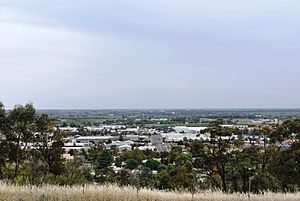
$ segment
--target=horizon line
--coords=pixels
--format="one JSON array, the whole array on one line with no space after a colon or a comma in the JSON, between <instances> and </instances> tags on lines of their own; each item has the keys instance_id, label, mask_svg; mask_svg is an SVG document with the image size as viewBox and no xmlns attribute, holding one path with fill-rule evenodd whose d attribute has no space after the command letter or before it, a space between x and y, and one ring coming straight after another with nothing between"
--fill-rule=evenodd
<instances>
[{"instance_id":1,"label":"horizon line","mask_svg":"<svg viewBox=\"0 0 300 201\"><path fill-rule=\"evenodd\" d=\"M205 107L201 108L95 108L97 109L89 108L36 108L36 110L41 110L39 111L52 110L56 111L59 110L83 110L87 111L104 110L300 110L300 107L239 107L235 108L227 107L214 107L216 108L210 107Z\"/></svg>"}]
</instances>

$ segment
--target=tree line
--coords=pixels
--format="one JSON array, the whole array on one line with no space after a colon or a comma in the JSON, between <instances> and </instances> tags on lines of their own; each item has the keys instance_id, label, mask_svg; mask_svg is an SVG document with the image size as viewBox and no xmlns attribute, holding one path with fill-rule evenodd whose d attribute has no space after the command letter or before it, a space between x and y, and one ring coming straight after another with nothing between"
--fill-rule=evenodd
<instances>
[{"instance_id":1,"label":"tree line","mask_svg":"<svg viewBox=\"0 0 300 201\"><path fill-rule=\"evenodd\" d=\"M102 144L95 144L87 150L72 150L68 153L73 156L73 160L64 159L64 138L71 134L63 132L56 125L55 119L51 119L47 114L38 114L32 104L18 105L10 111L6 111L2 102L0 108L0 180L20 184L43 185L41 184L72 185L95 183L101 184L110 183L116 183L120 185L134 185L138 189L144 187L165 190L185 190L193 193L199 190L208 189L221 190L226 193L235 192L246 193L250 192L257 193L262 193L266 191L279 192L294 192L299 191L300 183L300 119L288 120L281 124L262 126L246 132L257 137L250 139L250 146L245 146L244 133L237 129L221 127L223 120L212 121L204 132L210 134L210 138L201 140L184 140L173 145L170 151L160 153L149 150L142 151L133 147L131 150L121 152L114 146L107 148ZM291 140L291 146L283 146L284 140ZM261 143L257 144L259 138Z\"/></svg>"}]
</instances>

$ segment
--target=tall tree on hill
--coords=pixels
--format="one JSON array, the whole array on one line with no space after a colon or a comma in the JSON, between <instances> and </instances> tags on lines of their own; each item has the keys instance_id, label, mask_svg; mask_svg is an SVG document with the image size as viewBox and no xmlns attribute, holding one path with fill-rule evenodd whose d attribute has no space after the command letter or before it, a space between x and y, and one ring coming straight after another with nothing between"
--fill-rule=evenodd
<instances>
[{"instance_id":1,"label":"tall tree on hill","mask_svg":"<svg viewBox=\"0 0 300 201\"><path fill-rule=\"evenodd\" d=\"M231 165L230 171L228 175L228 179L231 185L232 191L235 192L240 192L247 193L249 190L249 181L254 177L259 166L259 164L257 160L258 154L257 150L255 147L252 147L241 150L236 150L232 152L232 156L230 163L230 167Z\"/></svg>"},{"instance_id":2,"label":"tall tree on hill","mask_svg":"<svg viewBox=\"0 0 300 201\"><path fill-rule=\"evenodd\" d=\"M3 177L3 173L7 158L7 154L6 147L7 149L5 138L4 138L6 131L6 114L4 106L0 101L0 140L1 138L0 143L0 176L1 180Z\"/></svg>"},{"instance_id":3,"label":"tall tree on hill","mask_svg":"<svg viewBox=\"0 0 300 201\"><path fill-rule=\"evenodd\" d=\"M269 168L269 172L273 175L279 180L280 188L281 188L283 192L295 192L300 186L300 143L296 142L288 149L282 149L278 151L274 154Z\"/></svg>"},{"instance_id":4,"label":"tall tree on hill","mask_svg":"<svg viewBox=\"0 0 300 201\"><path fill-rule=\"evenodd\" d=\"M102 145L96 145L89 150L88 158L92 165L95 172L95 176L94 178L96 182L102 183L106 182L111 181L114 179L114 173L111 167L110 167L114 161L113 154L112 150L108 149L107 149Z\"/></svg>"},{"instance_id":5,"label":"tall tree on hill","mask_svg":"<svg viewBox=\"0 0 300 201\"><path fill-rule=\"evenodd\" d=\"M58 175L62 173L64 168L63 169L63 165L64 159L63 161L62 154L64 153L63 146L64 146L63 139L65 133L60 131L59 129L54 130L54 124L53 119L49 118L49 116L45 114L41 114L43 115L37 116L36 125L37 129L35 130L37 131L34 139L37 153L39 157L40 158L45 162L46 162L48 169L49 172L55 175Z\"/></svg>"},{"instance_id":6,"label":"tall tree on hill","mask_svg":"<svg viewBox=\"0 0 300 201\"><path fill-rule=\"evenodd\" d=\"M9 113L8 118L9 130L5 135L7 141L9 145L10 158L15 164L14 177L18 176L20 165L25 158L25 157L28 152L28 148L27 146L31 141L32 143L36 127L36 111L32 104L27 104L24 106L18 105L14 107L14 109Z\"/></svg>"},{"instance_id":7,"label":"tall tree on hill","mask_svg":"<svg viewBox=\"0 0 300 201\"><path fill-rule=\"evenodd\" d=\"M231 136L235 133L235 129L227 128L222 128L223 120L218 120L210 123L210 127L204 131L210 134L210 139L206 141L200 142L202 141L196 141L192 143L191 150L192 154L195 159L194 166L199 169L201 173L205 173L212 182L216 187L222 189L223 192L227 192L227 174L229 171L230 166L229 163L232 157L231 150L234 144L235 139ZM197 150L194 148L200 148Z\"/></svg>"},{"instance_id":8,"label":"tall tree on hill","mask_svg":"<svg viewBox=\"0 0 300 201\"><path fill-rule=\"evenodd\" d=\"M0 102L0 134L2 134L4 130L4 126L6 117L6 114L4 106L2 102Z\"/></svg>"}]
</instances>

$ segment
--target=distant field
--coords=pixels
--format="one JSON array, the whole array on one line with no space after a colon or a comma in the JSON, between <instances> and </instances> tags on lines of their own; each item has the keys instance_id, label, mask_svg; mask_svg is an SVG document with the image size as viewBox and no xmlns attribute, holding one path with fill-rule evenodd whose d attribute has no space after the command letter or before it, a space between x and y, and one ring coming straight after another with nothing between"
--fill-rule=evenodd
<instances>
[{"instance_id":1,"label":"distant field","mask_svg":"<svg viewBox=\"0 0 300 201\"><path fill-rule=\"evenodd\" d=\"M46 113L50 115L50 117L57 119L57 123L62 126L63 124L79 126L86 126L104 124L121 124L130 127L145 126L149 128L156 127L154 128L172 127L176 125L185 125L186 121L191 126L205 126L208 121L203 121L203 119L209 120L212 119L238 120L239 119L258 120L262 118L268 119L272 119L276 118L282 120L300 118L300 109L218 109L187 109L185 110L181 109L165 110L157 109L155 110L39 110L38 113ZM158 119L169 119L166 121L161 121ZM152 120L157 119L159 120Z\"/></svg>"},{"instance_id":2,"label":"distant field","mask_svg":"<svg viewBox=\"0 0 300 201\"><path fill-rule=\"evenodd\" d=\"M300 201L300 193L294 194L280 194L266 193L263 195L251 195L250 200L247 195L235 194L231 194L227 195L220 192L204 192L196 194L192 199L192 194L186 193L162 192L159 191L141 190L137 196L136 189L130 187L122 188L110 185L106 186L71 187L47 186L42 187L16 186L12 186L4 184L0 184L0 200L7 201L77 201L81 200L86 201L154 201L218 201L247 201L251 200L256 201Z\"/></svg>"}]
</instances>

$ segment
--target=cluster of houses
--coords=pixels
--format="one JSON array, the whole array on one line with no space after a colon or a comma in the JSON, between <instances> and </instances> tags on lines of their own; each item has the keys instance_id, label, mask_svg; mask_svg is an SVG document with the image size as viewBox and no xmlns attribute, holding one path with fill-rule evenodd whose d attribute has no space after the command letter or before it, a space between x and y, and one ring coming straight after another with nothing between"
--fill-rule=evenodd
<instances>
[{"instance_id":1,"label":"cluster of houses","mask_svg":"<svg viewBox=\"0 0 300 201\"><path fill-rule=\"evenodd\" d=\"M164 132L158 129L148 129L136 127L137 128L126 128L126 126L120 125L104 125L99 127L84 127L85 134L96 132L96 135L81 135L77 128L64 127L60 129L74 133L67 138L66 137L64 147L65 153L63 157L68 160L72 160L73 156L69 154L69 150L79 150L83 149L87 150L95 144L101 143L107 148L115 148L120 152L136 149L143 150L150 150L160 152L169 151L175 145L180 145L180 142L199 139L206 140L210 140L210 133L204 131L208 127L199 127L177 126L173 127L169 132ZM225 136L221 138L233 138L243 140L243 147L260 146L270 146L266 143L269 140L266 136L253 134L252 130L258 129L258 127L245 125L221 125L225 128L231 128L246 131L242 136L235 135L228 137ZM277 144L278 147L290 147L295 141L291 139ZM123 164L120 167L113 164L111 169L116 173L122 170ZM152 171L153 175L157 173L157 171ZM153 160L161 160L160 158L156 158ZM146 160L142 162L146 163ZM135 171L134 169L129 171Z\"/></svg>"},{"instance_id":2,"label":"cluster of houses","mask_svg":"<svg viewBox=\"0 0 300 201\"><path fill-rule=\"evenodd\" d=\"M74 150L87 149L94 144L101 143L105 145L108 148L114 147L120 151L136 149L145 150L151 150L160 152L169 150L175 144L182 141L199 139L208 140L210 139L210 134L202 131L208 128L206 127L198 127L176 126L172 128L172 132L164 132L154 129L148 129L136 127L137 128L126 128L126 126L120 125L103 125L98 127L84 127L84 130L88 133L94 132L109 131L109 134L101 134L86 136L81 136L77 128L65 127L60 129L64 131L68 131L74 133L70 137L66 138L64 148L66 153L70 150ZM248 130L250 133L242 136L243 137L235 135L230 137L243 140L245 147L254 146L264 146L266 139L264 136L258 136L251 134L251 130L255 129L255 127L246 125L221 125L224 127L244 130ZM293 142L292 140L282 143L277 146L290 146Z\"/></svg>"},{"instance_id":3,"label":"cluster of houses","mask_svg":"<svg viewBox=\"0 0 300 201\"><path fill-rule=\"evenodd\" d=\"M147 128L128 128L123 125L102 125L96 127L92 126L83 128L83 132L77 128L67 127L60 128L61 130L70 132L73 135L65 139L64 149L66 153L62 156L68 160L72 160L74 158L69 153L70 150L79 150L83 149L87 150L92 146L99 143L103 144L107 148L114 148L121 152L128 150L138 149L141 150L150 150L160 152L169 151L175 145L182 145L182 142L193 140L210 140L210 133L205 131L209 127L199 127L175 126L168 130L168 132L159 129ZM253 131L259 128L259 125L264 125L265 121L261 124L252 125L222 125L223 128L229 128L241 130L242 135L225 136L221 138L233 138L241 140L244 142L242 146L246 147L257 146L270 146L266 143L270 140L266 136L260 135L255 135ZM290 147L295 141L291 139L277 144L278 147ZM122 168L113 164L112 168L115 173L119 172ZM160 158L156 158L155 160L160 160ZM153 174L155 174L154 170Z\"/></svg>"}]
</instances>

